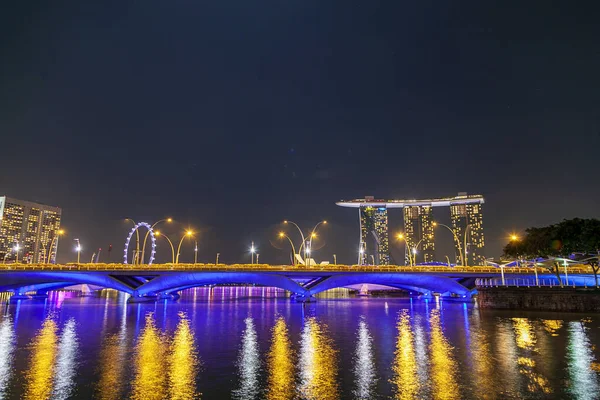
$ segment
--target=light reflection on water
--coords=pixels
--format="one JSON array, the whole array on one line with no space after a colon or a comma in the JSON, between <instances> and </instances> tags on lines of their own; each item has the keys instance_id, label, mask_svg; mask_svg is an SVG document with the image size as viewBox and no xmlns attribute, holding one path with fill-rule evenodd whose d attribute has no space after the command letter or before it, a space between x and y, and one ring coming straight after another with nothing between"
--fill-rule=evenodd
<instances>
[{"instance_id":1,"label":"light reflection on water","mask_svg":"<svg viewBox=\"0 0 600 400\"><path fill-rule=\"evenodd\" d=\"M260 389L259 383L260 361L260 354L258 346L257 335L253 318L247 317L244 321L245 325L245 329L242 336L242 343L238 360L240 387L233 392L234 398L241 399L254 399L258 398Z\"/></svg>"},{"instance_id":2,"label":"light reflection on water","mask_svg":"<svg viewBox=\"0 0 600 400\"><path fill-rule=\"evenodd\" d=\"M404 309L399 313L397 325L397 338L394 363L392 368L394 373L393 383L395 392L395 398L405 400L416 399L420 397L420 386L415 349L415 345L414 334L410 324L410 318L408 310Z\"/></svg>"},{"instance_id":3,"label":"light reflection on water","mask_svg":"<svg viewBox=\"0 0 600 400\"><path fill-rule=\"evenodd\" d=\"M373 341L368 325L363 316L360 317L358 329L354 363L354 369L356 384L356 388L354 392L355 398L359 400L369 399L373 398L376 380L376 369L375 367L372 340Z\"/></svg>"},{"instance_id":4,"label":"light reflection on water","mask_svg":"<svg viewBox=\"0 0 600 400\"><path fill-rule=\"evenodd\" d=\"M77 365L76 359L78 348L78 341L75 329L76 321L72 318L65 323L58 345L57 357L54 380L55 384L52 396L53 399L66 399L70 397L74 387L74 379Z\"/></svg>"},{"instance_id":5,"label":"light reflection on water","mask_svg":"<svg viewBox=\"0 0 600 400\"><path fill-rule=\"evenodd\" d=\"M15 346L15 334L13 328L13 320L8 316L0 320L0 399L8 398L8 384L12 375L13 361Z\"/></svg>"},{"instance_id":6,"label":"light reflection on water","mask_svg":"<svg viewBox=\"0 0 600 400\"><path fill-rule=\"evenodd\" d=\"M281 290L231 288L191 289L179 301L129 305L112 292L101 298L83 298L54 295L45 301L21 301L9 305L0 317L0 398L45 399L49 398L100 399L171 399L220 398L285 400L300 399L449 399L592 398L600 389L597 345L600 341L600 319L596 314L583 321L578 315L555 314L549 319L536 316L542 314L478 310L460 303L434 302L388 298L351 299L340 297L305 305L290 302L280 297Z\"/></svg>"},{"instance_id":7,"label":"light reflection on water","mask_svg":"<svg viewBox=\"0 0 600 400\"><path fill-rule=\"evenodd\" d=\"M284 318L279 315L272 330L271 344L267 358L268 380L267 399L272 400L288 400L294 398L295 370L294 372L295 357L289 336L289 332Z\"/></svg>"},{"instance_id":8,"label":"light reflection on water","mask_svg":"<svg viewBox=\"0 0 600 400\"><path fill-rule=\"evenodd\" d=\"M52 318L47 318L43 323L42 327L33 341L31 348L30 364L26 372L26 378L24 398L34 400L45 399L49 399L52 393L54 370L58 338L57 334L58 326Z\"/></svg>"},{"instance_id":9,"label":"light reflection on water","mask_svg":"<svg viewBox=\"0 0 600 400\"><path fill-rule=\"evenodd\" d=\"M300 367L300 377L299 394L301 399L312 400L331 400L339 398L337 379L337 353L334 348L331 340L324 326L314 317L307 317L304 322L304 327L301 334L299 363Z\"/></svg>"},{"instance_id":10,"label":"light reflection on water","mask_svg":"<svg viewBox=\"0 0 600 400\"><path fill-rule=\"evenodd\" d=\"M569 339L567 348L569 363L568 372L570 380L569 385L569 393L576 399L586 399L590 398L590 394L597 394L600 390L598 379L598 375L593 366L596 359L592 351L590 341L586 333L589 329L583 322L573 321L568 324L568 331Z\"/></svg>"},{"instance_id":11,"label":"light reflection on water","mask_svg":"<svg viewBox=\"0 0 600 400\"><path fill-rule=\"evenodd\" d=\"M191 400L199 398L200 394L196 392L195 384L199 363L196 352L196 348L194 334L191 329L186 313L180 312L179 317L180 319L171 344L171 350L169 358L169 390L170 394L169 398L173 400Z\"/></svg>"},{"instance_id":12,"label":"light reflection on water","mask_svg":"<svg viewBox=\"0 0 600 400\"><path fill-rule=\"evenodd\" d=\"M457 370L457 366L452 353L453 348L445 337L440 319L440 313L438 309L435 309L430 312L431 339L430 343L431 363L431 374L433 381L433 397L436 399L459 399L461 398L456 376Z\"/></svg>"}]
</instances>

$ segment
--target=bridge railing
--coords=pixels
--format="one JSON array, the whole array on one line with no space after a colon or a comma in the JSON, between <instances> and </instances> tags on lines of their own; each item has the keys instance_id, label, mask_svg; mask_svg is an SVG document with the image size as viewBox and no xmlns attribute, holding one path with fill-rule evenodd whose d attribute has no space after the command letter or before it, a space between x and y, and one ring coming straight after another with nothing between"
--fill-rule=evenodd
<instances>
[{"instance_id":1,"label":"bridge railing","mask_svg":"<svg viewBox=\"0 0 600 400\"><path fill-rule=\"evenodd\" d=\"M467 273L486 273L501 274L501 268L486 266L458 266L454 267L440 266L396 266L392 265L382 266L348 265L317 265L313 266L297 265L241 264L163 264L154 264L150 265L144 264L90 263L44 264L0 264L0 271L87 271L215 271L270 271L274 272L289 271L358 272L407 272L456 274ZM536 270L539 275L552 273L547 269L540 267L533 268L515 267L505 267L504 274L533 274ZM567 268L568 274L593 274L591 267L584 265L575 265ZM561 269L561 273L565 270Z\"/></svg>"}]
</instances>

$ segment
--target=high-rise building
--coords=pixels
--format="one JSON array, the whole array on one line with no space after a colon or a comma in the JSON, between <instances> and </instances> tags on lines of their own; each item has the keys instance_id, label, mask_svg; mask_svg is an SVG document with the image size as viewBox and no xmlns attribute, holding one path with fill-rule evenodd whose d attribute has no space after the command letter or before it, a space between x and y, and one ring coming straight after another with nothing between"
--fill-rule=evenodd
<instances>
[{"instance_id":1,"label":"high-rise building","mask_svg":"<svg viewBox=\"0 0 600 400\"><path fill-rule=\"evenodd\" d=\"M474 203L450 204L452 230L455 232L457 238L461 241L460 246L462 249L462 254L466 255L464 262L468 265L482 265L486 259L482 253L485 244L484 239L483 226L482 203L476 202ZM460 251L457 243L456 247L457 259L457 263L461 263Z\"/></svg>"},{"instance_id":2,"label":"high-rise building","mask_svg":"<svg viewBox=\"0 0 600 400\"><path fill-rule=\"evenodd\" d=\"M369 264L380 265L389 265L389 246L387 209L384 207L373 207L367 206L359 208L359 215L361 235L360 247L358 263L361 265Z\"/></svg>"},{"instance_id":3,"label":"high-rise building","mask_svg":"<svg viewBox=\"0 0 600 400\"><path fill-rule=\"evenodd\" d=\"M58 246L57 234L60 228L61 212L60 208L0 196L0 260L18 260L25 263L42 263L48 260L54 263Z\"/></svg>"},{"instance_id":4,"label":"high-rise building","mask_svg":"<svg viewBox=\"0 0 600 400\"><path fill-rule=\"evenodd\" d=\"M402 208L404 216L404 238L406 242L406 251L416 251L416 261L428 263L435 261L434 224L433 207L449 207L451 216L451 227L438 222L440 228L447 228L452 231L457 263L461 263L465 248L467 256L465 262L469 265L476 265L484 263L485 259L483 253L484 243L482 206L484 202L483 196L459 193L458 196L443 198L419 200L377 200L370 196L364 198L347 201L341 201L335 204L345 207L359 208L360 224L359 263L366 264L372 255L376 264L388 264L390 258L388 236L388 208ZM372 242L376 238L374 244L368 244L370 238ZM405 263L410 262L405 254Z\"/></svg>"},{"instance_id":5,"label":"high-rise building","mask_svg":"<svg viewBox=\"0 0 600 400\"><path fill-rule=\"evenodd\" d=\"M404 233L407 251L417 250L413 256L416 262L423 262L427 263L435 260L435 254L434 231L432 211L431 205L421 205L417 206L404 206Z\"/></svg>"}]
</instances>

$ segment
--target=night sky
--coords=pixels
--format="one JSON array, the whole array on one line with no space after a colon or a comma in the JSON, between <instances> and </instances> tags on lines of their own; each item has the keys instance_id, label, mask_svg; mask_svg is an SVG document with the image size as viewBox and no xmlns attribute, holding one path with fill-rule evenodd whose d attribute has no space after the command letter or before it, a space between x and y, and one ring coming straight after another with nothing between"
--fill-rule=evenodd
<instances>
[{"instance_id":1,"label":"night sky","mask_svg":"<svg viewBox=\"0 0 600 400\"><path fill-rule=\"evenodd\" d=\"M212 262L217 251L223 262L249 261L249 242L256 242L262 262L285 263L289 252L275 248L279 222L287 218L309 228L324 217L331 222L319 239L326 245L314 255L318 261L338 255L338 262L355 263L358 243L358 211L335 206L335 201L372 195L378 198L418 198L452 196L461 191L485 195L486 256L499 256L508 233L573 217L600 217L598 180L600 141L600 8L596 2L318 1L307 0L121 1L12 3L0 14L0 139L0 194L62 207L67 238L61 241L58 261L73 261L73 238L81 238L84 261L97 248L113 244L112 260L120 259L128 228L125 217L152 222L169 215L181 223L164 229L174 240L187 225L198 231L199 261ZM447 231L437 237L438 259L451 252L451 237ZM402 210L390 210L390 232L401 230ZM170 259L168 244L159 241L158 261ZM181 261L193 260L192 245L183 249ZM448 209L435 209L440 221L450 219ZM395 257L401 260L402 245L394 244Z\"/></svg>"}]
</instances>

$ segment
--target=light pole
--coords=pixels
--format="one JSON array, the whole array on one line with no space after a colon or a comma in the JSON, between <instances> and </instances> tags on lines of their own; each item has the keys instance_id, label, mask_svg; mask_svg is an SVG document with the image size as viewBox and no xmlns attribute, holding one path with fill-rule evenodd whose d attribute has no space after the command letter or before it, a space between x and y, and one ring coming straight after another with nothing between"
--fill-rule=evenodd
<instances>
[{"instance_id":1,"label":"light pole","mask_svg":"<svg viewBox=\"0 0 600 400\"><path fill-rule=\"evenodd\" d=\"M193 233L191 230L189 230L185 232L180 241L178 246L177 251L175 262L175 264L179 264L179 262L180 250L183 242L186 237L191 237Z\"/></svg>"},{"instance_id":2,"label":"light pole","mask_svg":"<svg viewBox=\"0 0 600 400\"><path fill-rule=\"evenodd\" d=\"M451 267L451 263L449 258L446 254L445 258L446 257L449 269Z\"/></svg>"},{"instance_id":3,"label":"light pole","mask_svg":"<svg viewBox=\"0 0 600 400\"><path fill-rule=\"evenodd\" d=\"M256 264L259 264L259 253L256 253Z\"/></svg>"},{"instance_id":4,"label":"light pole","mask_svg":"<svg viewBox=\"0 0 600 400\"><path fill-rule=\"evenodd\" d=\"M145 255L145 250L148 236L150 232L150 230L148 230L145 235L144 238L142 247L141 258L141 262L143 265L144 261ZM160 223L163 222L172 222L172 218L166 218L158 221L154 223L151 227L151 229L152 229ZM139 233L138 235L138 241L139 239Z\"/></svg>"},{"instance_id":5,"label":"light pole","mask_svg":"<svg viewBox=\"0 0 600 400\"><path fill-rule=\"evenodd\" d=\"M155 234L155 236L159 236L163 237L167 240L170 245L172 252L172 264L175 264L175 252L174 247L172 242L168 237L167 235L161 234L161 232L160 231L156 231Z\"/></svg>"},{"instance_id":6,"label":"light pole","mask_svg":"<svg viewBox=\"0 0 600 400\"><path fill-rule=\"evenodd\" d=\"M433 227L440 226L444 227L447 229L451 232L456 242L459 253L459 255L462 265L465 266L465 259L464 257L460 239L458 237L452 228L444 224L433 222Z\"/></svg>"},{"instance_id":7,"label":"light pole","mask_svg":"<svg viewBox=\"0 0 600 400\"><path fill-rule=\"evenodd\" d=\"M405 242L405 262L407 257L408 257L409 262L409 266L413 267L413 262L412 257L410 253L409 245L407 241L405 236L401 233L400 232L397 236L397 239Z\"/></svg>"},{"instance_id":8,"label":"light pole","mask_svg":"<svg viewBox=\"0 0 600 400\"><path fill-rule=\"evenodd\" d=\"M77 253L77 262L79 265L80 261L81 247L80 242L78 238L77 238L73 240L77 242L77 245L75 249Z\"/></svg>"},{"instance_id":9,"label":"light pole","mask_svg":"<svg viewBox=\"0 0 600 400\"><path fill-rule=\"evenodd\" d=\"M362 265L363 256L364 254L364 250L361 245L360 249L359 250L359 264L357 265Z\"/></svg>"},{"instance_id":10,"label":"light pole","mask_svg":"<svg viewBox=\"0 0 600 400\"><path fill-rule=\"evenodd\" d=\"M306 258L306 245L307 239L304 234L301 228L295 223L292 221L286 220L282 222L285 224L291 224L295 226L299 232L301 236L302 240L302 244L298 249L299 254L300 252L304 246L304 258ZM322 224L325 224L329 223L325 220L324 220L317 223L310 232L308 240L310 241L309 245L312 245L312 239L316 237L317 228Z\"/></svg>"},{"instance_id":11,"label":"light pole","mask_svg":"<svg viewBox=\"0 0 600 400\"><path fill-rule=\"evenodd\" d=\"M289 242L291 246L293 255L292 258L291 262L293 267L295 264L295 249L292 241L284 232L280 232L279 235L280 238L286 238Z\"/></svg>"},{"instance_id":12,"label":"light pole","mask_svg":"<svg viewBox=\"0 0 600 400\"><path fill-rule=\"evenodd\" d=\"M197 262L197 259L198 245L197 241L195 241L194 254L194 264L198 263Z\"/></svg>"},{"instance_id":13,"label":"light pole","mask_svg":"<svg viewBox=\"0 0 600 400\"><path fill-rule=\"evenodd\" d=\"M137 228L137 224L134 220L130 218L126 218L125 221L129 221L132 222L135 229L136 235L136 260L140 261L139 260L140 243L139 232Z\"/></svg>"},{"instance_id":14,"label":"light pole","mask_svg":"<svg viewBox=\"0 0 600 400\"><path fill-rule=\"evenodd\" d=\"M421 238L413 248L412 250L413 258L413 266L416 266L416 259L417 251L418 247L423 240L425 240L425 238ZM428 238L431 239L431 235L430 234Z\"/></svg>"},{"instance_id":15,"label":"light pole","mask_svg":"<svg viewBox=\"0 0 600 400\"><path fill-rule=\"evenodd\" d=\"M251 253L251 265L255 264L254 263L254 255L256 250L254 246L254 242L252 240L251 245L250 251Z\"/></svg>"},{"instance_id":16,"label":"light pole","mask_svg":"<svg viewBox=\"0 0 600 400\"><path fill-rule=\"evenodd\" d=\"M20 246L18 242L17 242L14 248L14 249L16 256L15 263L19 263L19 256Z\"/></svg>"},{"instance_id":17,"label":"light pole","mask_svg":"<svg viewBox=\"0 0 600 400\"><path fill-rule=\"evenodd\" d=\"M216 261L215 265L217 266L219 263L219 259L220 253L216 253Z\"/></svg>"},{"instance_id":18,"label":"light pole","mask_svg":"<svg viewBox=\"0 0 600 400\"><path fill-rule=\"evenodd\" d=\"M50 263L52 254L54 247L55 241L56 243L56 248L58 245L58 240L59 236L61 236L65 233L64 230L58 230L54 236L52 240L50 245L48 254L47 255L47 259L43 261L45 261L45 263Z\"/></svg>"},{"instance_id":19,"label":"light pole","mask_svg":"<svg viewBox=\"0 0 600 400\"><path fill-rule=\"evenodd\" d=\"M337 265L337 259L336 254L333 254L334 264L335 265Z\"/></svg>"},{"instance_id":20,"label":"light pole","mask_svg":"<svg viewBox=\"0 0 600 400\"><path fill-rule=\"evenodd\" d=\"M372 265L375 265L374 255L371 254L370 256L372 261Z\"/></svg>"}]
</instances>

